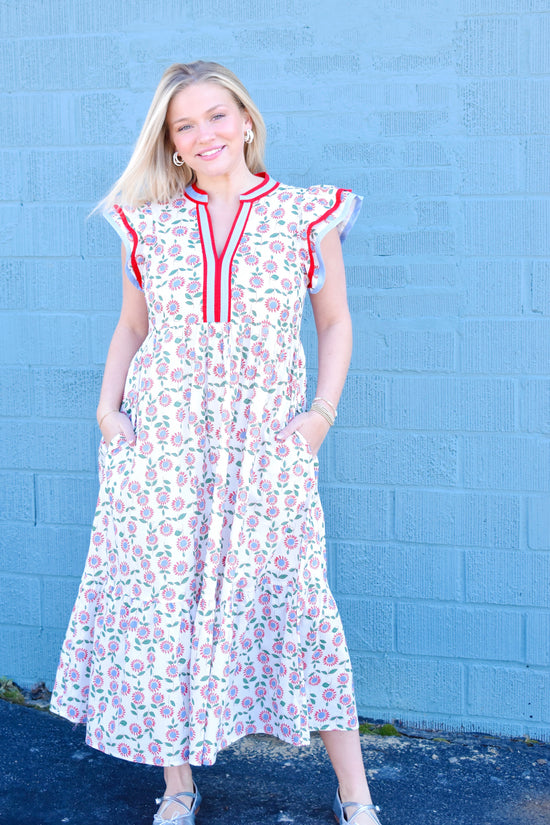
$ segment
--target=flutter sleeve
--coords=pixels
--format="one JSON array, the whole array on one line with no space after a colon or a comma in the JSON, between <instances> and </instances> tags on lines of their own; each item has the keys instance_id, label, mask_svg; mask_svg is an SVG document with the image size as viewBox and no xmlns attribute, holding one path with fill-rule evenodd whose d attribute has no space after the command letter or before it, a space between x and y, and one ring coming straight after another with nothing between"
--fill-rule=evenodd
<instances>
[{"instance_id":1,"label":"flutter sleeve","mask_svg":"<svg viewBox=\"0 0 550 825\"><path fill-rule=\"evenodd\" d=\"M308 287L311 293L316 293L320 291L325 281L325 269L320 245L323 238L332 228L337 227L341 241L344 241L356 220L362 204L362 197L355 194L350 190L342 189L331 186L320 185L311 187L305 190L301 208L302 216L302 238L305 243L305 253L308 282Z\"/></svg>"},{"instance_id":2,"label":"flutter sleeve","mask_svg":"<svg viewBox=\"0 0 550 825\"><path fill-rule=\"evenodd\" d=\"M129 210L124 210L119 206L115 204L112 208L105 211L104 216L120 237L126 249L126 257L125 268L126 274L133 285L142 291L143 288L143 280L140 265L142 259L138 252L139 242L139 237L133 217Z\"/></svg>"}]
</instances>

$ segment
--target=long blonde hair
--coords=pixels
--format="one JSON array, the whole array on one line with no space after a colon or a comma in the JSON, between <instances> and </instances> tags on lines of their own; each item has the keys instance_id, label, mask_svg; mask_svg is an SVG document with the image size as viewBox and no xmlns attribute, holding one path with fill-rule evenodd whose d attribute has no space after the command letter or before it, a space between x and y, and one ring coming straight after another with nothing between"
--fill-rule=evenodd
<instances>
[{"instance_id":1,"label":"long blonde hair","mask_svg":"<svg viewBox=\"0 0 550 825\"><path fill-rule=\"evenodd\" d=\"M129 206L137 206L148 201L163 201L173 198L195 180L194 172L186 165L177 168L172 162L173 148L166 119L169 104L175 95L193 83L206 82L216 83L230 92L238 105L247 112L252 122L254 142L244 144L245 161L250 171L255 174L265 171L263 155L265 150L266 130L263 119L245 87L232 71L221 65L213 62L198 61L187 64L174 64L165 71L157 88L130 160L125 170L94 211L107 209L118 203Z\"/></svg>"}]
</instances>

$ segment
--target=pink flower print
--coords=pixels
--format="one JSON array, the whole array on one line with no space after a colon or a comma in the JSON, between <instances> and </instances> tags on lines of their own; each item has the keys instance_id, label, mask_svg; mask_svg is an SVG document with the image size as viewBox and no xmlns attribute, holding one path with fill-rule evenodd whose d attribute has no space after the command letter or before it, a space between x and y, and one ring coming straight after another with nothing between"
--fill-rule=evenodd
<instances>
[{"instance_id":1,"label":"pink flower print","mask_svg":"<svg viewBox=\"0 0 550 825\"><path fill-rule=\"evenodd\" d=\"M259 289L263 286L264 282L263 278L259 275L255 275L251 276L249 280L250 286L255 289Z\"/></svg>"},{"instance_id":2,"label":"pink flower print","mask_svg":"<svg viewBox=\"0 0 550 825\"><path fill-rule=\"evenodd\" d=\"M277 556L275 559L275 565L278 570L284 570L288 569L289 566L288 559L282 556Z\"/></svg>"}]
</instances>

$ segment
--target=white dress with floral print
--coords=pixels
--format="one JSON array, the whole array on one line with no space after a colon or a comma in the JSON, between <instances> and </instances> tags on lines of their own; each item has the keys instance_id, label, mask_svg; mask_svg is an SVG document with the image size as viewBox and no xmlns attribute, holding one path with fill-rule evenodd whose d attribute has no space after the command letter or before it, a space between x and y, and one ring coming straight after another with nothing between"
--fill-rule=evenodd
<instances>
[{"instance_id":1,"label":"white dress with floral print","mask_svg":"<svg viewBox=\"0 0 550 825\"><path fill-rule=\"evenodd\" d=\"M51 709L73 721L87 723L87 742L96 749L133 761L160 765L213 764L219 750L248 733L268 733L297 745L308 744L310 731L358 727L350 664L339 615L326 578L323 514L317 489L317 461L300 433L278 443L275 433L306 406L305 360L299 334L305 292L321 289L324 275L318 242L335 225L343 238L360 208L360 197L327 185L304 189L281 185L265 174L257 187L242 195L239 210L222 255L215 253L206 193L191 185L180 199L133 208L114 207L108 218L127 245L127 274L146 295L150 331L129 367L122 408L132 420L138 438L132 447L121 435L100 447L100 490L86 567L61 654Z\"/></svg>"}]
</instances>

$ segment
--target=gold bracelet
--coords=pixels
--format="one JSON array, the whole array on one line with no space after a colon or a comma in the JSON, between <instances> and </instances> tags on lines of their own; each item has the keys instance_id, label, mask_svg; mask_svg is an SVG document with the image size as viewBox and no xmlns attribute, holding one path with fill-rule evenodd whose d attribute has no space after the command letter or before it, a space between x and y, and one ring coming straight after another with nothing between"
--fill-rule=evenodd
<instances>
[{"instance_id":1,"label":"gold bracelet","mask_svg":"<svg viewBox=\"0 0 550 825\"><path fill-rule=\"evenodd\" d=\"M331 427L334 423L334 417L330 414L329 410L324 407L316 402L313 402L311 406L310 410L316 412L324 418L329 424Z\"/></svg>"},{"instance_id":2,"label":"gold bracelet","mask_svg":"<svg viewBox=\"0 0 550 825\"><path fill-rule=\"evenodd\" d=\"M337 417L337 411L335 406L327 399L323 397L317 396L313 399L313 402L317 401L321 401L329 405L329 406L332 410L335 418Z\"/></svg>"},{"instance_id":3,"label":"gold bracelet","mask_svg":"<svg viewBox=\"0 0 550 825\"><path fill-rule=\"evenodd\" d=\"M101 430L101 425L105 418L111 414L116 412L120 412L120 410L118 409L114 409L105 413L101 418L98 423L98 426Z\"/></svg>"}]
</instances>

